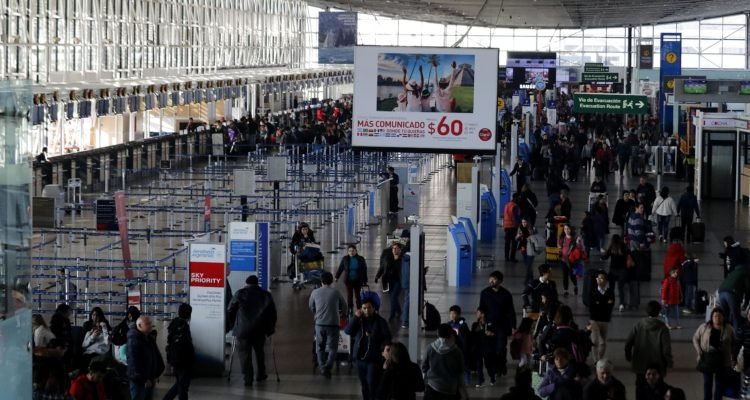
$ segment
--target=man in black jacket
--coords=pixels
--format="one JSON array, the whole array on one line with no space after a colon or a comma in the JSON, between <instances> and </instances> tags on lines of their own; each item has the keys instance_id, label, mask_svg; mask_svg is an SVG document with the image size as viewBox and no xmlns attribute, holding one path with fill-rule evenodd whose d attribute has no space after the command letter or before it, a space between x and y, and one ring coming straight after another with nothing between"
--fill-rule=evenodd
<instances>
[{"instance_id":1,"label":"man in black jacket","mask_svg":"<svg viewBox=\"0 0 750 400\"><path fill-rule=\"evenodd\" d=\"M259 287L258 276L252 275L246 279L247 286L237 291L234 295L228 309L229 321L234 321L233 328L233 333L237 341L237 348L244 377L245 386L252 386L253 376L252 352L255 351L256 363L258 370L255 380L259 382L267 379L264 348L266 337L272 335L275 331L277 316L275 305L271 294Z\"/></svg>"},{"instance_id":2,"label":"man in black jacket","mask_svg":"<svg viewBox=\"0 0 750 400\"><path fill-rule=\"evenodd\" d=\"M156 379L161 375L165 367L161 354L152 335L153 326L151 318L142 314L137 320L134 329L129 330L127 344L127 372L130 388L131 400L152 400L154 389Z\"/></svg>"},{"instance_id":3,"label":"man in black jacket","mask_svg":"<svg viewBox=\"0 0 750 400\"><path fill-rule=\"evenodd\" d=\"M550 265L545 263L538 266L539 278L533 281L527 285L523 292L524 308L530 308L532 312L536 313L540 312L543 294L546 297L548 302L558 302L558 293L556 287L556 283L550 279Z\"/></svg>"},{"instance_id":4,"label":"man in black jacket","mask_svg":"<svg viewBox=\"0 0 750 400\"><path fill-rule=\"evenodd\" d=\"M361 310L356 310L354 318L351 318L344 332L354 337L354 344L352 348L352 359L356 364L361 385L363 400L375 400L377 392L380 373L383 367L383 361L381 352L384 345L392 339L388 324L375 310L375 305L371 299L364 299Z\"/></svg>"},{"instance_id":5,"label":"man in black jacket","mask_svg":"<svg viewBox=\"0 0 750 400\"><path fill-rule=\"evenodd\" d=\"M189 304L183 303L179 306L178 313L178 317L173 320L168 327L168 332L166 352L168 362L173 368L176 381L163 398L171 400L179 396L179 400L187 400L189 387L191 379L192 368L195 361L195 352L193 344L189 322L191 318L192 308Z\"/></svg>"},{"instance_id":6,"label":"man in black jacket","mask_svg":"<svg viewBox=\"0 0 750 400\"><path fill-rule=\"evenodd\" d=\"M608 334L608 327L613 309L615 298L613 289L609 284L607 273L603 270L596 271L596 287L592 288L590 295L589 305L590 323L591 338L595 349L595 359L599 360L603 358L606 351L606 345Z\"/></svg>"},{"instance_id":7,"label":"man in black jacket","mask_svg":"<svg viewBox=\"0 0 750 400\"><path fill-rule=\"evenodd\" d=\"M516 326L516 315L512 297L510 292L501 286L503 279L503 274L499 271L493 271L490 275L489 282L490 286L484 289L480 294L480 302L479 307L485 309L487 321L493 323L497 329L496 336L496 341L497 371L502 375L507 374L507 347L508 337L511 336Z\"/></svg>"}]
</instances>

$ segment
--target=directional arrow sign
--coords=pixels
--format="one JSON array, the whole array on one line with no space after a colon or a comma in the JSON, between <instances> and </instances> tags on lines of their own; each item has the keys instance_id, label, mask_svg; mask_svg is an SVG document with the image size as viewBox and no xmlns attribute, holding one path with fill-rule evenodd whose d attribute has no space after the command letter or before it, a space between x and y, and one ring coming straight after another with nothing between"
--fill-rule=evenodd
<instances>
[{"instance_id":1,"label":"directional arrow sign","mask_svg":"<svg viewBox=\"0 0 750 400\"><path fill-rule=\"evenodd\" d=\"M619 73L592 73L584 72L582 75L582 82L587 83L598 82L602 82L613 83L619 81Z\"/></svg>"},{"instance_id":2,"label":"directional arrow sign","mask_svg":"<svg viewBox=\"0 0 750 400\"><path fill-rule=\"evenodd\" d=\"M638 95L599 94L574 94L574 107L573 111L577 113L594 113L617 114L632 114L634 115L647 114L648 107L648 101L646 96Z\"/></svg>"}]
</instances>

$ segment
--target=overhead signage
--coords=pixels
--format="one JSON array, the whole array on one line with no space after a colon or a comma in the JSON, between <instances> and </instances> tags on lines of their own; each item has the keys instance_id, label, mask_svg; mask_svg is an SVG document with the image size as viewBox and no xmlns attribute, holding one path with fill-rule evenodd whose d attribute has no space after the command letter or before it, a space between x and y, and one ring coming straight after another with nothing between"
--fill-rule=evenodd
<instances>
[{"instance_id":1,"label":"overhead signage","mask_svg":"<svg viewBox=\"0 0 750 400\"><path fill-rule=\"evenodd\" d=\"M643 69L653 69L653 44L641 44L639 47L639 59L638 68Z\"/></svg>"},{"instance_id":2,"label":"overhead signage","mask_svg":"<svg viewBox=\"0 0 750 400\"><path fill-rule=\"evenodd\" d=\"M584 72L582 75L582 83L614 83L619 82L619 73L594 73Z\"/></svg>"},{"instance_id":3,"label":"overhead signage","mask_svg":"<svg viewBox=\"0 0 750 400\"><path fill-rule=\"evenodd\" d=\"M479 84L496 80L498 51L494 49L395 47L380 47L360 46L355 49L355 64L353 128L353 147L453 151L472 151L495 152L496 123L497 85Z\"/></svg>"},{"instance_id":4,"label":"overhead signage","mask_svg":"<svg viewBox=\"0 0 750 400\"><path fill-rule=\"evenodd\" d=\"M189 254L189 302L193 309L191 324L191 332L196 354L196 368L200 374L213 376L222 374L224 369L225 285L225 245L209 243L191 243L188 250Z\"/></svg>"},{"instance_id":5,"label":"overhead signage","mask_svg":"<svg viewBox=\"0 0 750 400\"><path fill-rule=\"evenodd\" d=\"M648 109L648 102L646 96L638 95L595 94L574 94L574 107L573 112L580 113L594 113L617 114L646 114Z\"/></svg>"},{"instance_id":6,"label":"overhead signage","mask_svg":"<svg viewBox=\"0 0 750 400\"><path fill-rule=\"evenodd\" d=\"M659 118L662 132L673 133L673 106L666 104L666 93L674 92L674 80L665 78L668 76L677 76L681 75L681 46L682 42L680 33L661 33L660 38L660 53L661 53L659 70L660 78L660 82L662 82L662 89L660 93L660 107L661 114Z\"/></svg>"},{"instance_id":7,"label":"overhead signage","mask_svg":"<svg viewBox=\"0 0 750 400\"><path fill-rule=\"evenodd\" d=\"M586 64L584 67L584 72L587 73L608 73L609 71L609 67L605 66L594 65L590 65Z\"/></svg>"}]
</instances>

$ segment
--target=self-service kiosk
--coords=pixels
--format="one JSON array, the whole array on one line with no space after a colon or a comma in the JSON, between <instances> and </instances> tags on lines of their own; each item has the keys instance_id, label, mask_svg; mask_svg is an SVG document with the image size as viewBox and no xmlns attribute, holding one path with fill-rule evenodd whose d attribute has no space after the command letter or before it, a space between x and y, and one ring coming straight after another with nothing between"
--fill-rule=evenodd
<instances>
[{"instance_id":1,"label":"self-service kiosk","mask_svg":"<svg viewBox=\"0 0 750 400\"><path fill-rule=\"evenodd\" d=\"M497 233L498 210L497 203L492 192L484 190L480 196L480 212L479 239L484 243L491 243L496 239Z\"/></svg>"},{"instance_id":2,"label":"self-service kiosk","mask_svg":"<svg viewBox=\"0 0 750 400\"><path fill-rule=\"evenodd\" d=\"M447 278L449 287L468 287L471 283L472 268L471 259L472 246L469 237L462 222L448 225L447 256Z\"/></svg>"},{"instance_id":3,"label":"self-service kiosk","mask_svg":"<svg viewBox=\"0 0 750 400\"><path fill-rule=\"evenodd\" d=\"M460 217L457 222L463 225L465 231L471 248L471 258L470 263L472 270L476 269L478 267L477 263L478 257L478 233L474 226L469 218Z\"/></svg>"}]
</instances>

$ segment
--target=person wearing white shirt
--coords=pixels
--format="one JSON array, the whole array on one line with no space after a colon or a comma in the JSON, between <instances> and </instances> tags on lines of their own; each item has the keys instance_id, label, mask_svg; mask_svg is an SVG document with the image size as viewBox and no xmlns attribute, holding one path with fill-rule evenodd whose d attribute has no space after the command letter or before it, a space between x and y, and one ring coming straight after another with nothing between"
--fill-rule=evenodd
<instances>
[{"instance_id":1,"label":"person wearing white shirt","mask_svg":"<svg viewBox=\"0 0 750 400\"><path fill-rule=\"evenodd\" d=\"M659 236L660 241L664 242L668 241L669 230L671 217L678 214L675 202L669 195L669 188L666 186L662 188L653 204L652 211L652 215L656 216L657 220Z\"/></svg>"},{"instance_id":2,"label":"person wearing white shirt","mask_svg":"<svg viewBox=\"0 0 750 400\"><path fill-rule=\"evenodd\" d=\"M56 338L55 334L49 329L46 323L43 318L41 314L33 314L32 316L33 338L35 347L45 348L49 346L50 342Z\"/></svg>"}]
</instances>

